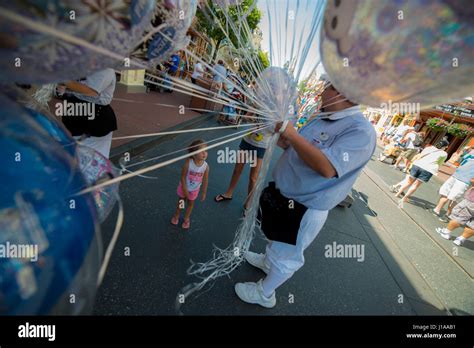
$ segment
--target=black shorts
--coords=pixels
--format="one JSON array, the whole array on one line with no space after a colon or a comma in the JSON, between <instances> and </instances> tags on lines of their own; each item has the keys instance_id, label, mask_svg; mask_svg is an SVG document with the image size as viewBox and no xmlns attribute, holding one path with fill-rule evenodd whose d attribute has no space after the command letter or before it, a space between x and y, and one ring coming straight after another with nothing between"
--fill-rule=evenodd
<instances>
[{"instance_id":1,"label":"black shorts","mask_svg":"<svg viewBox=\"0 0 474 348\"><path fill-rule=\"evenodd\" d=\"M410 176L421 181L425 182L425 183L429 181L433 174L415 165L414 164L410 172Z\"/></svg>"},{"instance_id":2,"label":"black shorts","mask_svg":"<svg viewBox=\"0 0 474 348\"><path fill-rule=\"evenodd\" d=\"M256 151L257 157L257 158L261 159L264 157L266 149L264 148L258 147L251 144L242 139L241 143L240 143L239 147L241 150L250 151Z\"/></svg>"},{"instance_id":3,"label":"black shorts","mask_svg":"<svg viewBox=\"0 0 474 348\"><path fill-rule=\"evenodd\" d=\"M93 120L88 117L82 116L66 116L60 117L63 123L73 136L78 136L85 135L97 137L101 137L106 135L113 131L117 130L117 122L115 114L111 106L109 105L104 105L94 104L80 99L74 96L65 96L64 98L68 103L75 104L77 103L82 104L93 104L95 113Z\"/></svg>"}]
</instances>

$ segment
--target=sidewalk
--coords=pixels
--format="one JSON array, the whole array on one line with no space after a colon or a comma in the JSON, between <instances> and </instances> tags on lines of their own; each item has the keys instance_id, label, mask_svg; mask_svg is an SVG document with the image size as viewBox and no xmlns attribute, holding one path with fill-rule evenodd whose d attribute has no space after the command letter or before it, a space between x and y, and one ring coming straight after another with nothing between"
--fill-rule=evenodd
<instances>
[{"instance_id":1,"label":"sidewalk","mask_svg":"<svg viewBox=\"0 0 474 348\"><path fill-rule=\"evenodd\" d=\"M189 109L191 96L175 91L172 93L151 91L148 93L127 93L117 83L117 86L113 100L111 104L116 114L118 123L118 130L114 132L114 137L152 133L159 132L195 118L202 114ZM112 148L119 146L134 140L135 139L124 139L122 140L114 140L112 144ZM180 114L179 106L184 106L184 114ZM159 104L171 105L172 107L165 106Z\"/></svg>"},{"instance_id":2,"label":"sidewalk","mask_svg":"<svg viewBox=\"0 0 474 348\"><path fill-rule=\"evenodd\" d=\"M404 211L411 219L429 235L436 244L443 249L448 256L473 279L474 277L474 240L467 240L462 247L457 247L450 241L442 239L435 231L435 227L443 227L447 225L445 222L439 221L437 217L431 214L430 210L435 207L439 199L438 191L442 184L441 180L435 180L431 179L427 184L423 184L411 198L412 203L404 204ZM387 164L376 160L370 162L367 169L378 175L381 179L380 185L384 192L388 192L388 197L390 197L394 203L398 202L393 193L389 192L388 187L402 180L406 174L392 168ZM456 237L461 233L462 229L458 229L453 233ZM380 149L377 149L374 157L378 155Z\"/></svg>"},{"instance_id":3,"label":"sidewalk","mask_svg":"<svg viewBox=\"0 0 474 348\"><path fill-rule=\"evenodd\" d=\"M398 210L374 172L367 169L354 186L355 201L351 209L336 208L331 211L327 223L314 242L305 253L306 265L277 291L277 306L270 310L240 302L234 292L234 283L241 281L257 281L263 274L245 262L228 277L219 278L209 291L188 299L182 308L184 315L437 315L474 313L471 279L428 234L403 211ZM231 201L217 204L212 198L226 189L234 165L217 163L216 150L210 150L208 161L211 169L207 201L196 203L189 232L168 223L177 202L176 189L182 164L181 161L147 174L158 179L135 178L122 182L120 190L125 212L125 221L102 286L98 291L94 314L105 315L175 315L175 299L182 287L198 279L185 275L191 261L205 262L212 256L213 246L225 247L230 244L239 223L248 180L248 167L244 172ZM212 139L236 131L232 129L179 135L145 151L142 157L150 158L179 148L197 138ZM364 246L364 259L361 263L354 258L334 258L326 256L326 248L334 244ZM252 250L263 253L265 244L263 236L257 236L252 244ZM102 227L107 242L114 225L114 213ZM207 120L198 127L215 126L215 120ZM238 148L238 141L227 144L231 150ZM130 256L124 256L124 247L130 248ZM273 159L272 167L280 154L278 150Z\"/></svg>"}]
</instances>

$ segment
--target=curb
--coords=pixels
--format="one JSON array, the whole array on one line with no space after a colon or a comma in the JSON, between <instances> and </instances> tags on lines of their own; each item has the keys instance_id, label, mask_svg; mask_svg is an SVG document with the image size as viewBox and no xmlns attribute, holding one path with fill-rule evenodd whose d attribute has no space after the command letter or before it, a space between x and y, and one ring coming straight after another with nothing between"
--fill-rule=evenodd
<instances>
[{"instance_id":1,"label":"curb","mask_svg":"<svg viewBox=\"0 0 474 348\"><path fill-rule=\"evenodd\" d=\"M115 164L117 164L122 155L127 152L133 157L142 153L157 145L158 145L173 138L180 134L171 134L167 135L157 136L147 138L137 139L127 143L118 146L111 149L110 160ZM216 112L209 113L203 114L189 120L178 124L169 128L162 130L163 132L168 131L191 129L195 128L195 126L211 119L219 113Z\"/></svg>"}]
</instances>

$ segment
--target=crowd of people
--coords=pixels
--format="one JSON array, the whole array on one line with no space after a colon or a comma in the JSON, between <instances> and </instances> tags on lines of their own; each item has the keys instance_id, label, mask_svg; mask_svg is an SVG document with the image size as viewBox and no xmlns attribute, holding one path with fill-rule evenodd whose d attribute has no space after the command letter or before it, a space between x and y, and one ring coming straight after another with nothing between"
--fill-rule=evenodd
<instances>
[{"instance_id":1,"label":"crowd of people","mask_svg":"<svg viewBox=\"0 0 474 348\"><path fill-rule=\"evenodd\" d=\"M390 158L394 162L391 167L407 173L403 180L390 186L390 190L399 200L398 207L403 208L420 186L429 182L433 175L438 175L440 169L447 159L448 155L446 151L449 143L445 137L433 144L424 144L425 132L417 132L414 127L409 126L409 121L403 121L398 127L392 126L380 135L380 139L385 146L383 152L378 159L383 162ZM444 239L452 239L453 230L461 226L465 227L463 233L454 239L453 243L459 246L463 245L464 241L474 235L474 189L472 185L474 181L474 148L466 145L457 157L459 165L451 177L443 183L439 190L439 200L436 205L431 211L440 221L449 222L447 227L435 229ZM442 210L447 207L445 212Z\"/></svg>"}]
</instances>

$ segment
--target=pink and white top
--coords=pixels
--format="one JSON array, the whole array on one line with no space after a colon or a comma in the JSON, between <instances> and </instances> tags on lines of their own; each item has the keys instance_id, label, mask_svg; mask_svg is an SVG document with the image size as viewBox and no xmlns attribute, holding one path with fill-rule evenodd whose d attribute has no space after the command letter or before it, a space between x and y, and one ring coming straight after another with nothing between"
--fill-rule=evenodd
<instances>
[{"instance_id":1,"label":"pink and white top","mask_svg":"<svg viewBox=\"0 0 474 348\"><path fill-rule=\"evenodd\" d=\"M204 174L207 168L207 162L203 161L205 162L199 167L193 162L195 161L191 158L190 158L189 162L188 173L187 171L186 182L188 191L192 191L199 190L203 180Z\"/></svg>"}]
</instances>

